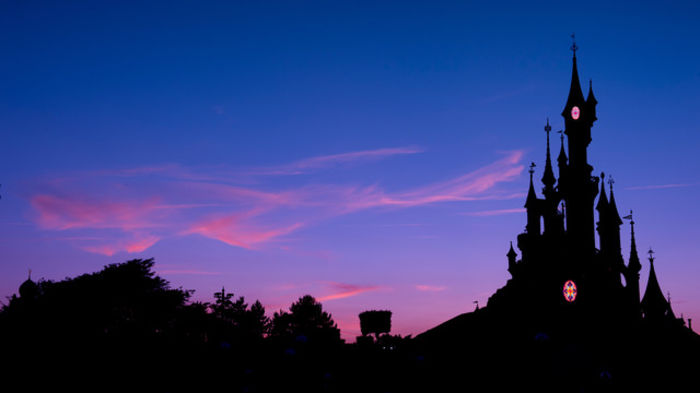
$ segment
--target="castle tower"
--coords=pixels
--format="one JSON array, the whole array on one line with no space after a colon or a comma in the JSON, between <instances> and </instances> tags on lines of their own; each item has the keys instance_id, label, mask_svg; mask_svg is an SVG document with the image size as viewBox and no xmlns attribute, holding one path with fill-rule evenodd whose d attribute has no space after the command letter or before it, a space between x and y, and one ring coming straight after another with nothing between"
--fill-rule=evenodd
<instances>
[{"instance_id":1,"label":"castle tower","mask_svg":"<svg viewBox=\"0 0 700 393\"><path fill-rule=\"evenodd\" d=\"M591 89L588 100L584 99L579 80L576 55L577 45L572 44L573 62L571 82L568 98L562 114L565 122L565 133L567 137L569 155L566 167L566 187L561 191L567 207L566 224L572 254L580 258L580 264L591 258L594 252L595 246L595 236L593 206L595 198L598 192L598 177L591 177L592 166L587 163L587 148L591 141L591 129L596 119L595 107L597 103Z\"/></svg>"}]
</instances>

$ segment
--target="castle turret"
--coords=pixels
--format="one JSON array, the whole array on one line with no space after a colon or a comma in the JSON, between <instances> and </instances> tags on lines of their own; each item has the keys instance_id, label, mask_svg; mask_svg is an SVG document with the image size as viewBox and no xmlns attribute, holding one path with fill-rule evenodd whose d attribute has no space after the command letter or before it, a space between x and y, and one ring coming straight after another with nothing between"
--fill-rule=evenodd
<instances>
[{"instance_id":1,"label":"castle turret","mask_svg":"<svg viewBox=\"0 0 700 393\"><path fill-rule=\"evenodd\" d=\"M664 296L657 279L654 266L655 259L653 256L654 252L650 248L649 253L649 261L650 267L649 276L643 299L641 302L641 307L643 318L652 323L657 323L662 322L665 320L675 320L675 316L668 301Z\"/></svg>"},{"instance_id":2,"label":"castle turret","mask_svg":"<svg viewBox=\"0 0 700 393\"><path fill-rule=\"evenodd\" d=\"M515 276L516 262L517 254L514 249L513 247L512 240L510 243L510 248L507 254L506 253L508 260L508 272L512 275L510 276Z\"/></svg>"},{"instance_id":3,"label":"castle turret","mask_svg":"<svg viewBox=\"0 0 700 393\"><path fill-rule=\"evenodd\" d=\"M543 194L546 199L554 199L554 184L556 183L556 179L553 172L551 160L550 155L550 142L549 135L551 131L551 127L549 123L549 119L547 119L547 122L544 128L546 135L546 155L545 168L543 174L543 176L541 180L544 186L543 190Z\"/></svg>"},{"instance_id":4,"label":"castle turret","mask_svg":"<svg viewBox=\"0 0 700 393\"><path fill-rule=\"evenodd\" d=\"M529 235L533 236L540 235L541 231L540 224L540 214L539 204L534 187L533 181L534 169L535 165L533 161L530 166L529 172L530 176L530 180L528 194L526 200L525 207L527 211L527 223L526 230Z\"/></svg>"}]
</instances>

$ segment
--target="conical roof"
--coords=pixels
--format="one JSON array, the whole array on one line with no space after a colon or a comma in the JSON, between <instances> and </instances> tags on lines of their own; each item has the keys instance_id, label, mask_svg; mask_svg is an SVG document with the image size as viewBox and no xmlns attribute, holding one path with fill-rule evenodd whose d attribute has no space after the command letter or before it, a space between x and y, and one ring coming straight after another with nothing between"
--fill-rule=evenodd
<instances>
[{"instance_id":1,"label":"conical roof","mask_svg":"<svg viewBox=\"0 0 700 393\"><path fill-rule=\"evenodd\" d=\"M641 307L644 314L645 318L658 319L665 317L675 318L667 299L665 298L658 282L654 267L654 259L650 257L650 270L647 284L643 298L641 302Z\"/></svg>"}]
</instances>

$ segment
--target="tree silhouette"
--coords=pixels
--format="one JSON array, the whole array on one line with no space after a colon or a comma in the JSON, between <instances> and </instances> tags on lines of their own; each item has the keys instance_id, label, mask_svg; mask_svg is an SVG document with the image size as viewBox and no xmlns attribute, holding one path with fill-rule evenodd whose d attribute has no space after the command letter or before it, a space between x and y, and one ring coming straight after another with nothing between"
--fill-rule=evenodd
<instances>
[{"instance_id":1,"label":"tree silhouette","mask_svg":"<svg viewBox=\"0 0 700 393\"><path fill-rule=\"evenodd\" d=\"M298 299L298 301L292 304L289 312L280 311L275 313L272 320L271 335L278 337L294 338L299 341L307 341L321 343L341 343L340 332L336 324L329 313L322 310L322 306L312 295L305 295Z\"/></svg>"},{"instance_id":2,"label":"tree silhouette","mask_svg":"<svg viewBox=\"0 0 700 393\"><path fill-rule=\"evenodd\" d=\"M247 315L246 322L246 330L252 337L261 338L268 334L271 321L265 314L265 309L258 299L250 308L246 314Z\"/></svg>"}]
</instances>

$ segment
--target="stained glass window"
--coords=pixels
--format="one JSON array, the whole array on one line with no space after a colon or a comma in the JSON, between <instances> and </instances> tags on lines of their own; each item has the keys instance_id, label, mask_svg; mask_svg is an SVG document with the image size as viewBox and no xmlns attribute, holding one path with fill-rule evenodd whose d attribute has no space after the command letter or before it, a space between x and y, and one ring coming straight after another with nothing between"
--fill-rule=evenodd
<instances>
[{"instance_id":1,"label":"stained glass window","mask_svg":"<svg viewBox=\"0 0 700 393\"><path fill-rule=\"evenodd\" d=\"M577 289L576 284L571 280L569 280L564 283L563 292L563 294L565 298L568 302L572 302L576 299L577 293Z\"/></svg>"}]
</instances>

